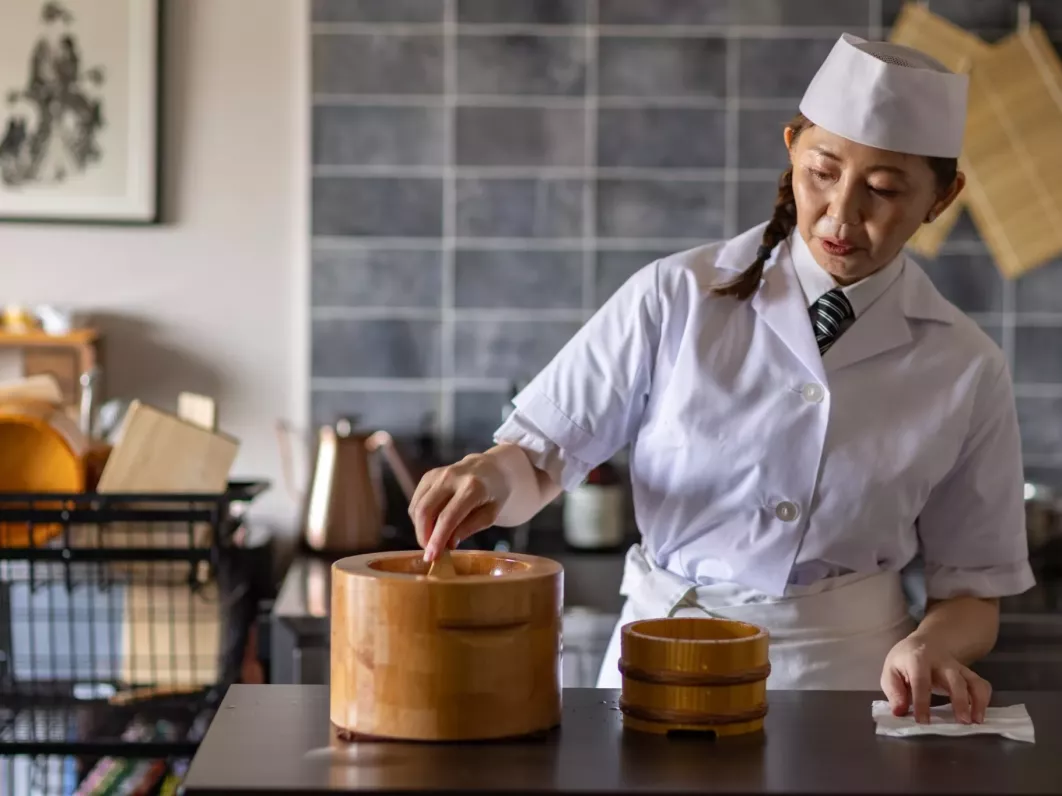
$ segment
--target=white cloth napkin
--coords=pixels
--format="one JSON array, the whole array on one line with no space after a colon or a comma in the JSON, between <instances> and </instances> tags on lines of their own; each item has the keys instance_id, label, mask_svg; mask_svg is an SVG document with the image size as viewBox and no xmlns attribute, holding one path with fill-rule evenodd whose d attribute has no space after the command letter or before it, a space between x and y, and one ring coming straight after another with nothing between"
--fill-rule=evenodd
<instances>
[{"instance_id":1,"label":"white cloth napkin","mask_svg":"<svg viewBox=\"0 0 1062 796\"><path fill-rule=\"evenodd\" d=\"M876 734L903 737L926 735L963 736L986 734L994 734L1018 741L1035 743L1034 726L1024 704L1001 707L990 707L986 709L984 722L979 724L963 724L957 721L950 704L930 708L930 724L916 723L913 713L905 716L894 716L887 701L873 701L872 706L872 715L876 725Z\"/></svg>"}]
</instances>

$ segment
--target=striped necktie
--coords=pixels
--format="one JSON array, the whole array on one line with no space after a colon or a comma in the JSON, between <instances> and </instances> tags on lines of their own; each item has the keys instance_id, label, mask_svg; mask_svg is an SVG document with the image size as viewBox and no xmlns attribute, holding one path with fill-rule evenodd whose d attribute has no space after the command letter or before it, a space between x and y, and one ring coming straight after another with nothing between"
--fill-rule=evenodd
<instances>
[{"instance_id":1,"label":"striped necktie","mask_svg":"<svg viewBox=\"0 0 1062 796\"><path fill-rule=\"evenodd\" d=\"M817 343L820 351L820 355L824 355L844 330L847 322L854 317L854 311L848 299L840 288L836 288L824 294L814 302L809 311Z\"/></svg>"}]
</instances>

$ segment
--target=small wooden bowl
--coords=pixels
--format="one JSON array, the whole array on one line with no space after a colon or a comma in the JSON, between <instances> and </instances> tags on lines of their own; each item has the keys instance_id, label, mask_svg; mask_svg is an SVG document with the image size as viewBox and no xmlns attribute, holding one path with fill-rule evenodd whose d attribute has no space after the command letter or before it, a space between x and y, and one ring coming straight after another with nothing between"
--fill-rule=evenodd
<instances>
[{"instance_id":1,"label":"small wooden bowl","mask_svg":"<svg viewBox=\"0 0 1062 796\"><path fill-rule=\"evenodd\" d=\"M338 560L332 568L330 715L339 736L434 741L481 740L521 736L548 730L561 722L560 664L564 574L558 562L534 556L483 551L453 551L455 578L429 578L420 551L364 554Z\"/></svg>"},{"instance_id":2,"label":"small wooden bowl","mask_svg":"<svg viewBox=\"0 0 1062 796\"><path fill-rule=\"evenodd\" d=\"M713 618L667 618L632 622L622 627L620 669L623 679L620 705L625 728L662 734L679 730L713 732L716 736L744 734L761 730L767 710L766 680L770 672L767 631L752 624Z\"/></svg>"}]
</instances>

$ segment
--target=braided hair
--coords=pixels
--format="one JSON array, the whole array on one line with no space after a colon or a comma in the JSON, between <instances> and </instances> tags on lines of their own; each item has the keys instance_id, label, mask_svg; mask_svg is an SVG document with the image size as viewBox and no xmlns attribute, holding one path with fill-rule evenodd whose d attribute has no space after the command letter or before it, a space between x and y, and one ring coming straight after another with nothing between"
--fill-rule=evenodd
<instances>
[{"instance_id":1,"label":"braided hair","mask_svg":"<svg viewBox=\"0 0 1062 796\"><path fill-rule=\"evenodd\" d=\"M779 180L777 193L771 218L765 229L754 261L735 278L720 285L714 286L710 291L717 295L729 296L742 300L750 298L758 289L765 266L776 246L789 237L797 223L796 203L793 188L793 170L791 164L782 174ZM803 114L799 114L785 126L793 131L791 142L795 143L797 136L812 123Z\"/></svg>"},{"instance_id":2,"label":"braided hair","mask_svg":"<svg viewBox=\"0 0 1062 796\"><path fill-rule=\"evenodd\" d=\"M754 261L734 279L711 288L711 292L717 295L728 296L743 300L750 298L759 287L765 266L775 248L788 237L797 226L797 216L793 184L793 169L790 165L782 174L779 180L777 194L771 218L765 229ZM927 157L928 162L936 178L939 192L946 192L955 181L958 170L958 160L953 158ZM797 138L802 131L812 126L812 122L799 112L785 127L793 131L790 146L795 145Z\"/></svg>"}]
</instances>

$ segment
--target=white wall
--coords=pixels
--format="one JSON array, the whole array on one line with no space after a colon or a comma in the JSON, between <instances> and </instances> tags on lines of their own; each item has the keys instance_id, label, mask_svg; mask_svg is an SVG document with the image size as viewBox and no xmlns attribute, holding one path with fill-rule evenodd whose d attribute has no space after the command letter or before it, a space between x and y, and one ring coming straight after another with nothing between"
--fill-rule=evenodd
<instances>
[{"instance_id":1,"label":"white wall","mask_svg":"<svg viewBox=\"0 0 1062 796\"><path fill-rule=\"evenodd\" d=\"M168 0L165 5L163 227L135 228L0 224L0 302L62 304L101 314L100 325L105 334L105 386L109 396L137 397L165 408L173 408L179 389L200 391L217 396L222 427L242 441L235 474L273 478L275 487L257 510L263 518L291 520L295 511L282 486L273 424L279 416L303 421L306 401L306 307L308 80L307 0Z\"/></svg>"}]
</instances>

